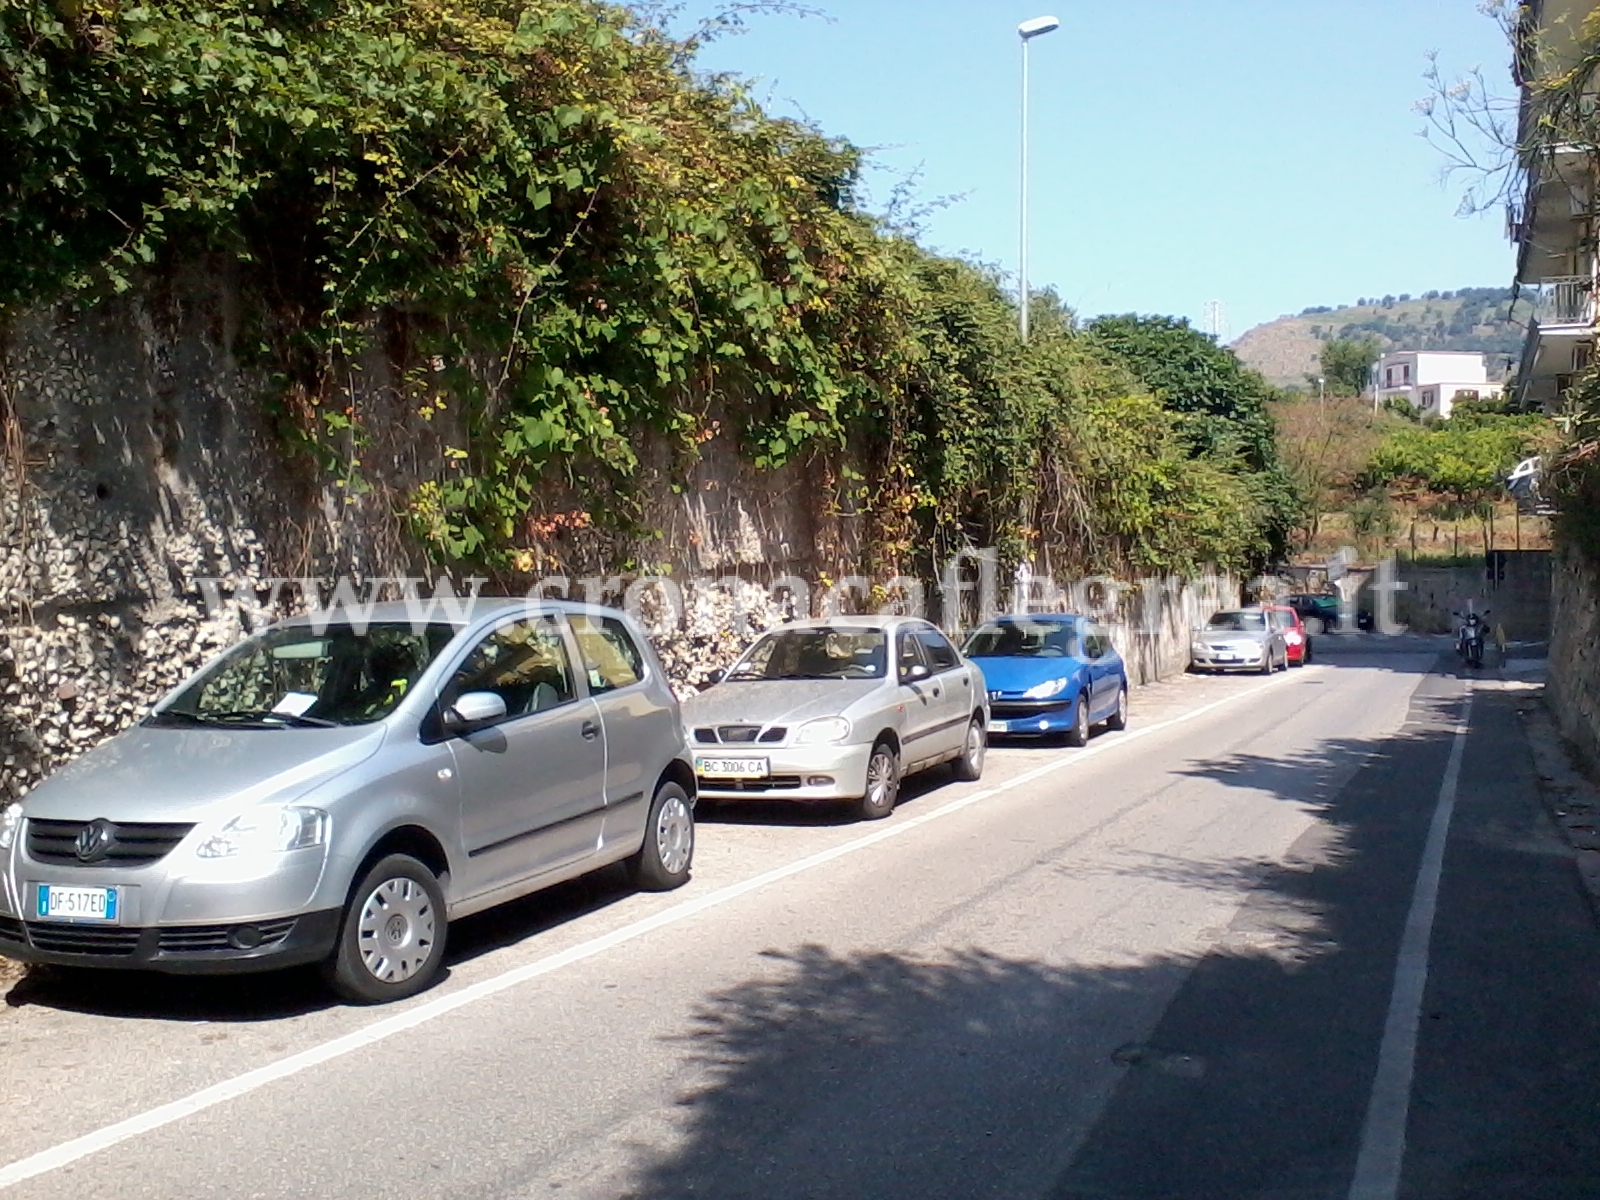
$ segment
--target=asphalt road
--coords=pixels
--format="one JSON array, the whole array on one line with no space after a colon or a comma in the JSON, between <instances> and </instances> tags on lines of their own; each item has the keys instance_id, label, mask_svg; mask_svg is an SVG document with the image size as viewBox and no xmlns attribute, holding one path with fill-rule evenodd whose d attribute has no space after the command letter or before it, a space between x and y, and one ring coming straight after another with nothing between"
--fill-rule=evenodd
<instances>
[{"instance_id":1,"label":"asphalt road","mask_svg":"<svg viewBox=\"0 0 1600 1200\"><path fill-rule=\"evenodd\" d=\"M998 746L979 785L926 779L888 822L859 826L836 813L760 805L712 815L703 823L694 882L669 896L631 895L608 873L461 924L453 933L450 977L430 994L383 1011L336 1006L308 974L240 981L34 975L11 991L0 1028L0 1182L15 1197L677 1197L1092 1198L1597 1197L1600 1184L1600 939L1567 852L1541 811L1517 711L1528 692L1437 670L1438 641L1326 640L1322 663L1270 679L1186 679L1139 692L1129 733L1098 736L1089 750Z\"/></svg>"}]
</instances>

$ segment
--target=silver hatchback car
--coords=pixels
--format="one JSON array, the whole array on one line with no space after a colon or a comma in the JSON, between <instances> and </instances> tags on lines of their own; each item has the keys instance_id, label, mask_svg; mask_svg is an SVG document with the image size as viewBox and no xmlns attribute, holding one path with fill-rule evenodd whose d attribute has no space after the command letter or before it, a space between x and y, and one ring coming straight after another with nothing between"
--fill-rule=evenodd
<instances>
[{"instance_id":1,"label":"silver hatchback car","mask_svg":"<svg viewBox=\"0 0 1600 1200\"><path fill-rule=\"evenodd\" d=\"M693 856L695 781L676 701L648 641L623 613L575 604L481 599L446 615L401 604L375 606L358 620L292 619L241 642L163 700L145 720L70 764L0 815L0 954L30 962L182 972L251 971L319 961L338 993L356 1002L382 1002L422 991L441 970L447 922L609 864L624 861L638 887L663 891L687 882Z\"/></svg>"},{"instance_id":2,"label":"silver hatchback car","mask_svg":"<svg viewBox=\"0 0 1600 1200\"><path fill-rule=\"evenodd\" d=\"M982 772L987 743L988 701L982 673L932 623L908 617L843 616L785 625L764 635L710 688L684 703L702 796L706 799L856 800L862 818L881 819L894 810L902 776L942 763L952 763L958 779L976 780Z\"/></svg>"}]
</instances>

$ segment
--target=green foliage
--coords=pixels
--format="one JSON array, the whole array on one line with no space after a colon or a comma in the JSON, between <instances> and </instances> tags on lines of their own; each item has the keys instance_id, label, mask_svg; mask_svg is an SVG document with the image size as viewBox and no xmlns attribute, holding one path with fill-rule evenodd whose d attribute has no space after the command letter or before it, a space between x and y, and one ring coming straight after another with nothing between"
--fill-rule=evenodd
<instances>
[{"instance_id":1,"label":"green foliage","mask_svg":"<svg viewBox=\"0 0 1600 1200\"><path fill-rule=\"evenodd\" d=\"M1491 406L1462 406L1466 411L1438 425L1400 428L1389 435L1374 454L1366 473L1370 486L1406 482L1451 496L1460 504L1476 503L1496 493L1508 471L1549 428L1547 419L1534 415L1514 415L1484 410Z\"/></svg>"},{"instance_id":2,"label":"green foliage","mask_svg":"<svg viewBox=\"0 0 1600 1200\"><path fill-rule=\"evenodd\" d=\"M420 418L451 414L436 470L404 503L415 532L441 557L508 571L527 569L553 522L642 534L635 496L647 440L673 448L675 474L719 436L760 471L819 456L862 464L866 477L846 482L869 516L873 547L885 565L913 565L972 542L1020 556L1044 540L1068 547L1081 564L1148 569L1252 565L1281 550L1293 494L1277 465L1261 381L1183 323L1116 319L1081 334L1051 297L1040 298L1035 341L1017 342L1010 300L991 272L924 252L857 209L858 150L804 125L766 115L735 82L691 73L692 45L672 42L616 5L587 0L0 0L0 244L0 316L64 297L85 301L140 285L197 256L232 256L247 284L247 324L285 426L353 496L365 490L360 454L372 441L362 376L376 361Z\"/></svg>"},{"instance_id":3,"label":"green foliage","mask_svg":"<svg viewBox=\"0 0 1600 1200\"><path fill-rule=\"evenodd\" d=\"M1267 404L1278 394L1257 372L1245 367L1233 353L1179 318L1127 316L1100 318L1088 327L1088 336L1180 418L1180 426L1194 458L1224 465L1245 480L1255 503L1270 558L1281 557L1287 550L1289 535L1299 518L1302 502L1279 458L1275 429Z\"/></svg>"},{"instance_id":4,"label":"green foliage","mask_svg":"<svg viewBox=\"0 0 1600 1200\"><path fill-rule=\"evenodd\" d=\"M1368 383L1371 369L1380 356L1376 343L1368 339L1336 339L1323 344L1319 354L1320 367L1328 388L1338 394L1358 396Z\"/></svg>"}]
</instances>

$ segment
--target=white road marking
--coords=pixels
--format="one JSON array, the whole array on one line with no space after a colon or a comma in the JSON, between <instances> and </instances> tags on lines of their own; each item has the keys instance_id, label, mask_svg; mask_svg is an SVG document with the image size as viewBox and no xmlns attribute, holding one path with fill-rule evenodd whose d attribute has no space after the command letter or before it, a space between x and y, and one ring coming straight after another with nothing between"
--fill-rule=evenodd
<instances>
[{"instance_id":1,"label":"white road marking","mask_svg":"<svg viewBox=\"0 0 1600 1200\"><path fill-rule=\"evenodd\" d=\"M1348 1194L1349 1200L1396 1200L1400 1186L1418 1033L1428 971L1430 948L1445 850L1456 800L1473 699L1472 683L1468 680L1464 707L1458 722L1424 849L1399 951L1394 983L1379 1052L1379 1061L1363 1129L1354 1177Z\"/></svg>"},{"instance_id":2,"label":"white road marking","mask_svg":"<svg viewBox=\"0 0 1600 1200\"><path fill-rule=\"evenodd\" d=\"M905 834L984 801L1132 742L1184 723L1293 680L1307 680L1325 668L1309 666L1155 724L1107 737L996 785L970 793L926 813L898 817L873 832L668 909L524 966L518 967L349 1033L1 1167L0 1189L67 1166L129 1140L422 1025L521 984L572 965L802 873Z\"/></svg>"}]
</instances>

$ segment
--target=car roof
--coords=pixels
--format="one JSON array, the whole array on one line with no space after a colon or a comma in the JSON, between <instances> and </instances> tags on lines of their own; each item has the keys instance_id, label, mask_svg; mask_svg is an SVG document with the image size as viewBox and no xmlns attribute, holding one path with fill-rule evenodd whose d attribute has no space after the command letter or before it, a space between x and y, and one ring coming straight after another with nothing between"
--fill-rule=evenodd
<instances>
[{"instance_id":1,"label":"car roof","mask_svg":"<svg viewBox=\"0 0 1600 1200\"><path fill-rule=\"evenodd\" d=\"M1065 624L1069 622L1078 622L1090 620L1079 614L1065 612L1053 613L1020 612L995 615L987 623L1016 623L1031 622Z\"/></svg>"},{"instance_id":2,"label":"car roof","mask_svg":"<svg viewBox=\"0 0 1600 1200\"><path fill-rule=\"evenodd\" d=\"M782 623L762 632L771 633L787 630L811 630L847 627L862 628L887 632L898 627L907 626L937 628L924 618L893 614L839 614L831 617L808 618Z\"/></svg>"},{"instance_id":3,"label":"car roof","mask_svg":"<svg viewBox=\"0 0 1600 1200\"><path fill-rule=\"evenodd\" d=\"M572 601L518 597L463 596L444 600L423 597L416 601L385 601L372 604L342 605L292 616L277 624L288 627L303 626L317 623L342 624L357 622L368 624L410 623L414 621L463 629L483 619L509 612L549 613L553 612L580 613L603 611L610 615L618 611Z\"/></svg>"}]
</instances>

